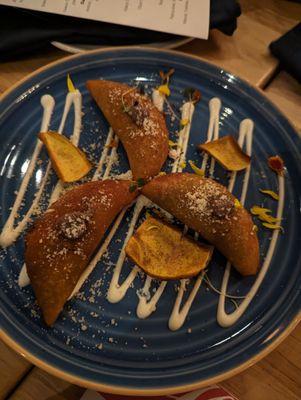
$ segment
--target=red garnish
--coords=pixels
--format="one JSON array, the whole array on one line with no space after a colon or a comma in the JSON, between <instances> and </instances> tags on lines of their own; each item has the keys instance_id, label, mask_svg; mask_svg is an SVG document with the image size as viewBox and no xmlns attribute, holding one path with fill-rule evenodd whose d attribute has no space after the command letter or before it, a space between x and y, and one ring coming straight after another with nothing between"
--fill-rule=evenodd
<instances>
[{"instance_id":1,"label":"red garnish","mask_svg":"<svg viewBox=\"0 0 301 400\"><path fill-rule=\"evenodd\" d=\"M282 176L284 171L284 162L280 156L276 155L277 156L272 156L268 158L268 164L271 169L277 173L277 174Z\"/></svg>"},{"instance_id":2,"label":"red garnish","mask_svg":"<svg viewBox=\"0 0 301 400\"><path fill-rule=\"evenodd\" d=\"M201 98L201 94L199 90L194 90L193 94L192 95L192 101L195 103L199 102Z\"/></svg>"}]
</instances>

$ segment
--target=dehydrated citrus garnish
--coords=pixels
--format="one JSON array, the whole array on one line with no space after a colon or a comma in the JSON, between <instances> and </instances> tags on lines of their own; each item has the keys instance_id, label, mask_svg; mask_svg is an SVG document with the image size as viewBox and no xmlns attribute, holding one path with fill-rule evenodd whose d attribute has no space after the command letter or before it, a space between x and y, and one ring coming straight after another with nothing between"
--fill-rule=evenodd
<instances>
[{"instance_id":1,"label":"dehydrated citrus garnish","mask_svg":"<svg viewBox=\"0 0 301 400\"><path fill-rule=\"evenodd\" d=\"M277 156L272 156L268 158L268 164L271 169L277 173L277 174L282 176L284 171L284 162L280 156L276 155Z\"/></svg>"},{"instance_id":2,"label":"dehydrated citrus garnish","mask_svg":"<svg viewBox=\"0 0 301 400\"><path fill-rule=\"evenodd\" d=\"M278 201L279 199L279 195L273 191L271 190L258 189L261 191L259 192L261 192L268 195L274 199Z\"/></svg>"},{"instance_id":3,"label":"dehydrated citrus garnish","mask_svg":"<svg viewBox=\"0 0 301 400\"><path fill-rule=\"evenodd\" d=\"M75 146L64 136L55 132L44 132L39 134L39 139L45 144L54 169L59 177L64 182L73 182L78 180L85 176L90 171L92 167L90 163L83 152Z\"/></svg>"},{"instance_id":4,"label":"dehydrated citrus garnish","mask_svg":"<svg viewBox=\"0 0 301 400\"><path fill-rule=\"evenodd\" d=\"M198 148L205 151L213 157L226 169L230 171L239 171L244 169L248 167L250 163L250 157L242 151L240 147L236 141L232 136L228 135L216 140L209 142L204 143L199 145Z\"/></svg>"},{"instance_id":5,"label":"dehydrated citrus garnish","mask_svg":"<svg viewBox=\"0 0 301 400\"><path fill-rule=\"evenodd\" d=\"M190 160L188 161L190 166L194 172L198 175L203 177L205 174L204 170L200 168L197 167L193 161Z\"/></svg>"},{"instance_id":6,"label":"dehydrated citrus garnish","mask_svg":"<svg viewBox=\"0 0 301 400\"><path fill-rule=\"evenodd\" d=\"M168 280L192 277L196 275L202 270L207 267L212 255L213 247L197 242L186 236L184 236L182 231L165 222L153 217L148 217L140 226L130 239L125 249L127 255L141 268L149 275L162 280Z\"/></svg>"}]
</instances>

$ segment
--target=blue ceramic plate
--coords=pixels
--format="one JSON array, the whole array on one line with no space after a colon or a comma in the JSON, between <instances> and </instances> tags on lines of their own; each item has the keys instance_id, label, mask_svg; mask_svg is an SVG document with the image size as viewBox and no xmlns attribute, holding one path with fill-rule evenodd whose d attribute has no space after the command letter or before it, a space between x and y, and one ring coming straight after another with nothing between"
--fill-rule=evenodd
<instances>
[{"instance_id":1,"label":"blue ceramic plate","mask_svg":"<svg viewBox=\"0 0 301 400\"><path fill-rule=\"evenodd\" d=\"M204 285L200 288L186 322L180 330L173 332L168 329L167 322L176 295L174 282L168 284L155 312L146 321L136 318L137 292L142 286L144 278L138 276L122 302L110 305L105 296L114 265L127 228L125 219L110 248L108 257L98 265L84 286L82 296L73 300L68 304L52 329L47 329L43 323L30 286L21 290L16 282L23 262L24 241L22 236L13 246L0 252L0 293L1 337L9 344L39 366L61 377L85 386L125 394L161 394L187 390L229 377L250 365L274 348L292 329L300 318L301 298L301 267L300 256L301 222L300 218L301 142L295 131L281 113L257 90L233 75L198 59L175 52L135 48L121 48L94 52L71 57L43 69L32 75L4 95L0 107L0 147L1 227L6 220L33 150L42 115L40 97L48 92L56 99L56 106L51 123L51 129L57 129L61 116L66 94L66 74L70 73L75 85L83 93L83 132L80 145L85 148L94 143L99 144L94 149L96 158L104 144L108 129L107 123L87 92L85 85L86 80L102 78L130 83L141 82L150 89L159 84L158 70L172 68L176 71L172 80L170 101L177 109L183 101L183 89L191 87L201 90L202 99L196 106L187 158L199 162L201 156L196 152L195 145L206 140L209 114L207 101L216 96L222 100L220 134L238 134L239 124L244 118L251 118L255 124L251 178L246 205L247 209L255 204L267 206L275 213L277 202L261 194L258 188L268 188L277 191L277 176L267 167L267 156L278 154L283 158L287 169L285 180L285 204L282 225L285 233L279 235L276 249L268 273L250 306L238 322L229 328L221 328L216 321L218 295ZM220 287L226 260L216 252L210 267L209 276L214 286ZM246 294L255 278L243 278L232 271L228 292ZM42 161L27 192L26 209L39 185L45 166ZM259 227L262 260L266 253L272 231ZM114 172L125 172L128 168L124 152L120 149L120 162ZM71 115L67 121L65 133L70 135L73 120ZM221 169L217 169L218 176L226 185L228 177ZM233 311L234 304L227 302L227 311ZM176 123L170 129L172 135L177 128ZM55 180L55 176L47 187L48 192ZM129 263L123 271L128 272L131 267Z\"/></svg>"}]
</instances>

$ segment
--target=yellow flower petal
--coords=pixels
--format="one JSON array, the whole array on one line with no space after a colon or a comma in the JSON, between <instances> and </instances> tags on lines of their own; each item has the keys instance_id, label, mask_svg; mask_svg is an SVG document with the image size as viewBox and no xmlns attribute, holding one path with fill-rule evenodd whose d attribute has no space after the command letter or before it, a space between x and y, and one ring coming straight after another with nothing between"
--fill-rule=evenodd
<instances>
[{"instance_id":1,"label":"yellow flower petal","mask_svg":"<svg viewBox=\"0 0 301 400\"><path fill-rule=\"evenodd\" d=\"M178 165L183 169L187 168L186 167L186 162L182 162Z\"/></svg>"},{"instance_id":2,"label":"yellow flower petal","mask_svg":"<svg viewBox=\"0 0 301 400\"><path fill-rule=\"evenodd\" d=\"M280 221L280 220L270 215L264 214L262 214L257 217L262 221L269 223L275 223Z\"/></svg>"},{"instance_id":3,"label":"yellow flower petal","mask_svg":"<svg viewBox=\"0 0 301 400\"><path fill-rule=\"evenodd\" d=\"M201 169L196 166L193 161L189 160L189 164L194 172L198 175L203 177L205 173L204 174L204 170Z\"/></svg>"},{"instance_id":4,"label":"yellow flower petal","mask_svg":"<svg viewBox=\"0 0 301 400\"><path fill-rule=\"evenodd\" d=\"M180 122L183 127L187 125L189 122L189 120L187 119L181 119L181 121Z\"/></svg>"},{"instance_id":5,"label":"yellow flower petal","mask_svg":"<svg viewBox=\"0 0 301 400\"><path fill-rule=\"evenodd\" d=\"M269 213L272 211L269 209L260 207L255 205L256 206L253 206L250 210L250 212L254 215L262 215L264 213Z\"/></svg>"},{"instance_id":6,"label":"yellow flower petal","mask_svg":"<svg viewBox=\"0 0 301 400\"><path fill-rule=\"evenodd\" d=\"M275 217L271 215L270 216L271 210L257 206L253 206L250 211L252 214L258 216L258 218L262 221L264 221L264 223L273 224L280 221L280 220Z\"/></svg>"},{"instance_id":7,"label":"yellow flower petal","mask_svg":"<svg viewBox=\"0 0 301 400\"><path fill-rule=\"evenodd\" d=\"M284 231L283 230L282 226L274 224L266 223L262 223L262 225L269 229L276 230L280 230Z\"/></svg>"},{"instance_id":8,"label":"yellow flower petal","mask_svg":"<svg viewBox=\"0 0 301 400\"><path fill-rule=\"evenodd\" d=\"M71 79L69 74L67 74L67 83L68 91L71 92L75 92L76 90L76 89Z\"/></svg>"},{"instance_id":9,"label":"yellow flower petal","mask_svg":"<svg viewBox=\"0 0 301 400\"><path fill-rule=\"evenodd\" d=\"M171 140L169 140L169 147L176 147L177 145L177 143L176 143Z\"/></svg>"},{"instance_id":10,"label":"yellow flower petal","mask_svg":"<svg viewBox=\"0 0 301 400\"><path fill-rule=\"evenodd\" d=\"M235 208L242 208L242 206L240 202L237 198L235 198L234 203Z\"/></svg>"},{"instance_id":11,"label":"yellow flower petal","mask_svg":"<svg viewBox=\"0 0 301 400\"><path fill-rule=\"evenodd\" d=\"M271 190L267 190L259 189L260 191L261 192L268 195L274 199L277 200L279 200L279 195L273 191Z\"/></svg>"},{"instance_id":12,"label":"yellow flower petal","mask_svg":"<svg viewBox=\"0 0 301 400\"><path fill-rule=\"evenodd\" d=\"M167 84L165 84L158 87L158 89L159 93L163 94L167 96L170 96L170 90Z\"/></svg>"}]
</instances>

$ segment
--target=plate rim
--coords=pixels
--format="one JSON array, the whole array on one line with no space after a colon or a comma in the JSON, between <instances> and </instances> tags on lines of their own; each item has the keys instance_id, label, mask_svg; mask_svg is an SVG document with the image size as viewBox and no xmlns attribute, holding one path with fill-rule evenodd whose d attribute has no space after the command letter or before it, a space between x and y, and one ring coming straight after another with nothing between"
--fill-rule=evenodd
<instances>
[{"instance_id":1,"label":"plate rim","mask_svg":"<svg viewBox=\"0 0 301 400\"><path fill-rule=\"evenodd\" d=\"M138 396L153 396L173 394L186 392L212 385L236 375L250 367L262 359L276 348L297 326L301 320L301 310L298 310L295 316L292 320L279 335L268 345L252 357L241 364L224 372L209 378L199 380L193 383L176 386L157 388L140 389L131 387L105 384L83 378L47 363L34 355L31 351L26 349L20 344L9 336L3 329L0 329L0 339L11 348L33 364L51 374L59 378L80 386L94 390L114 394ZM92 54L96 54L109 52L130 51L140 51L165 53L199 61L215 68L221 68L218 65L208 61L202 57L181 52L176 50L156 48L143 46L116 46L92 50L66 56L58 60L53 61L37 69L19 80L3 92L0 96L0 102L17 88L38 74L57 65ZM300 136L290 121L286 116L273 101L269 99L265 92L258 86L241 77L235 73L233 73L238 79L264 97L268 103L272 104L276 110L295 133ZM224 72L232 71L228 70L223 68Z\"/></svg>"},{"instance_id":2,"label":"plate rim","mask_svg":"<svg viewBox=\"0 0 301 400\"><path fill-rule=\"evenodd\" d=\"M298 325L301 320L301 310L280 335L270 344L257 354L248 360L234 368L213 377L206 379L200 380L194 383L184 385L174 386L166 388L144 389L138 389L115 385L113 386L81 378L75 374L68 373L41 360L11 338L1 328L0 333L0 339L12 349L36 366L50 374L76 385L89 389L106 393L128 396L157 396L177 394L188 392L206 387L220 382L230 378L242 372L261 360L279 346L283 341Z\"/></svg>"},{"instance_id":3,"label":"plate rim","mask_svg":"<svg viewBox=\"0 0 301 400\"><path fill-rule=\"evenodd\" d=\"M195 38L182 36L181 38L170 40L163 42L161 47L161 42L154 42L147 44L137 44L133 45L123 46L121 47L133 47L142 46L147 48L164 49L173 49L185 45L196 39ZM77 45L84 45L86 44L70 43L66 43L59 41L50 41L51 45L59 49L67 52L70 54L79 54L85 52L93 51L97 50L115 48L115 46L103 45L93 45L98 47L94 49L82 49ZM116 46L117 48L122 46Z\"/></svg>"}]
</instances>

